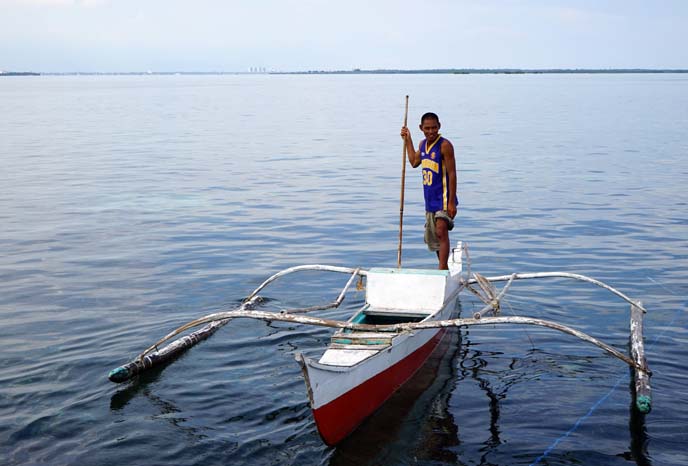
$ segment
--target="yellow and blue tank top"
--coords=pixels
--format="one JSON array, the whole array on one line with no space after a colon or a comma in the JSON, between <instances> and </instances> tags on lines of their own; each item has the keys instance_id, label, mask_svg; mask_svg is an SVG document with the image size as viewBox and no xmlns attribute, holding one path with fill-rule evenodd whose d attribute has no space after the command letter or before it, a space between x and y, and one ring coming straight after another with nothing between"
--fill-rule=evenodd
<instances>
[{"instance_id":1,"label":"yellow and blue tank top","mask_svg":"<svg viewBox=\"0 0 688 466\"><path fill-rule=\"evenodd\" d=\"M444 138L440 136L428 147L427 140L423 140L420 145L421 165L423 181L425 204L426 212L446 211L449 197L449 183L448 174L441 155L441 146Z\"/></svg>"}]
</instances>

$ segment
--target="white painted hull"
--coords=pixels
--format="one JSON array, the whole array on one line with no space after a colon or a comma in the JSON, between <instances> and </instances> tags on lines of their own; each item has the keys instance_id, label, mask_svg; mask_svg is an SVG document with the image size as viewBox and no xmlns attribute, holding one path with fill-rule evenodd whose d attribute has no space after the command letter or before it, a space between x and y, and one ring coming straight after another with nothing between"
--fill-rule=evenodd
<instances>
[{"instance_id":1,"label":"white painted hull","mask_svg":"<svg viewBox=\"0 0 688 466\"><path fill-rule=\"evenodd\" d=\"M370 356L362 361L350 366L322 364L312 359L301 356L301 360L305 365L312 395L311 403L313 408L317 409L337 398L411 355L437 336L441 329L430 329L409 333L404 333L395 337L391 346L381 350L370 350ZM441 320L450 319L455 308L455 299L449 304L429 320ZM347 350L327 350L343 352Z\"/></svg>"}]
</instances>

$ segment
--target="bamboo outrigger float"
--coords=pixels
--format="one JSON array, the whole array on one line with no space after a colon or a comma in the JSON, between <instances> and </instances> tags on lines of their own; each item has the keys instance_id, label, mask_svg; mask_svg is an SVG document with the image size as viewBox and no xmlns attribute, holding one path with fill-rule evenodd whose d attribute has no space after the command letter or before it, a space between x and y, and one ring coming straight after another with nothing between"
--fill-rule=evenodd
<instances>
[{"instance_id":1,"label":"bamboo outrigger float","mask_svg":"<svg viewBox=\"0 0 688 466\"><path fill-rule=\"evenodd\" d=\"M210 314L185 324L167 335L141 353L132 361L111 371L108 378L114 382L125 382L146 370L171 360L197 343L207 338L233 319L249 318L267 321L279 321L335 328L329 344L317 362L298 353L295 357L301 366L318 431L327 445L335 445L347 436L416 372L443 339L447 328L477 325L512 324L542 326L575 336L598 347L629 365L635 375L635 407L642 414L651 410L650 372L644 355L642 327L643 306L619 291L595 279L566 272L522 273L492 277L470 272L467 247L460 243L451 251L448 271L417 269L350 268L320 265L305 265L282 270L265 281L235 310ZM568 278L587 282L602 287L629 303L631 307L631 351L629 356L591 336L572 328L552 321L520 316L499 316L500 302L514 281L534 278ZM314 270L351 274L350 278L336 300L325 305L271 312L256 310L260 292L271 283L282 276L305 270ZM302 314L339 307L356 277L367 280L365 304L347 321L324 319ZM455 315L457 296L465 289L475 292L486 303L485 307L468 318L459 318ZM162 344L193 328L208 324L162 348ZM498 294L492 283L508 282Z\"/></svg>"}]
</instances>

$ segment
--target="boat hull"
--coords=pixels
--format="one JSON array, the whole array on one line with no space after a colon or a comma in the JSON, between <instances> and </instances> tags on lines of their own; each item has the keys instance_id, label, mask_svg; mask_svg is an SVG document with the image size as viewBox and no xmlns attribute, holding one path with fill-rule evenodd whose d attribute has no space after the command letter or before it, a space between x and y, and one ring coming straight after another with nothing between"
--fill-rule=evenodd
<instances>
[{"instance_id":1,"label":"boat hull","mask_svg":"<svg viewBox=\"0 0 688 466\"><path fill-rule=\"evenodd\" d=\"M332 400L320 406L314 406L312 394L312 382L315 377L312 362L304 359L302 365L307 382L311 382L309 389L315 422L319 433L325 443L331 446L338 444L359 426L363 421L377 410L382 404L420 369L445 336L446 328L433 332L426 342L396 363L377 373L358 385ZM340 378L352 374L341 373Z\"/></svg>"},{"instance_id":2,"label":"boat hull","mask_svg":"<svg viewBox=\"0 0 688 466\"><path fill-rule=\"evenodd\" d=\"M447 331L441 327L396 333L343 331L334 335L332 343L317 362L298 353L297 359L301 365L314 418L319 432L325 443L331 446L340 442L377 409L420 369L442 340ZM370 269L367 274L366 305L349 320L356 323L377 316L398 318L403 322L413 321L420 315L423 322L446 320L455 316L457 309L457 297L462 288L462 247L460 243L451 253L449 271L416 269Z\"/></svg>"}]
</instances>

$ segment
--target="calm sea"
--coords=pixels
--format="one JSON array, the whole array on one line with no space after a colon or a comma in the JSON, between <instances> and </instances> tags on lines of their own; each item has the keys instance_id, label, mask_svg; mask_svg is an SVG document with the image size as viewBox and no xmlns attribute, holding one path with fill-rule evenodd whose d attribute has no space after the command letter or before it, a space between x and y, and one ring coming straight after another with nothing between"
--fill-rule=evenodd
<instances>
[{"instance_id":1,"label":"calm sea","mask_svg":"<svg viewBox=\"0 0 688 466\"><path fill-rule=\"evenodd\" d=\"M688 75L449 75L18 77L0 79L0 463L8 465L531 465L688 465L688 370L688 281ZM460 207L452 242L462 238L470 247L473 269L486 275L561 270L591 275L642 301L648 308L644 334L653 375L653 411L643 419L632 412L627 366L572 337L539 328L502 327L462 329L435 368L420 375L423 390L405 390L372 421L337 449L324 446L315 429L295 353L317 356L329 339L329 330L254 321L235 321L167 367L125 386L109 383L107 373L177 326L201 315L234 307L266 277L285 267L309 263L368 267L396 265L402 145L399 136L406 94L410 94L410 126L415 128L422 113L431 109L441 115L443 135L453 141L457 155ZM629 306L602 290L582 283L552 280L515 283L503 304L503 313L553 319L600 338L626 352L629 326ZM308 273L288 278L265 291L265 311L332 301L348 277ZM407 169L403 260L406 267L435 267L435 259L422 244L423 211L420 173ZM341 308L319 314L344 319L364 301L363 293L351 291ZM469 294L460 299L464 316L481 306Z\"/></svg>"}]
</instances>

